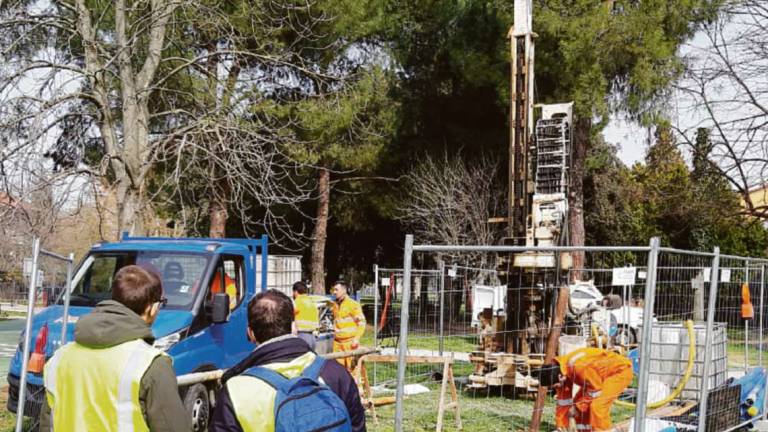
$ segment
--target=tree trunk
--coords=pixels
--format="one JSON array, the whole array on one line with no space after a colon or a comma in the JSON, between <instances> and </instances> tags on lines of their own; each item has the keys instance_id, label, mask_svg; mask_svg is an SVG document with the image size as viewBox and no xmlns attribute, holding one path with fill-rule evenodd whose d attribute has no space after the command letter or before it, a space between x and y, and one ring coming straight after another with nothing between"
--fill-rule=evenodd
<instances>
[{"instance_id":1,"label":"tree trunk","mask_svg":"<svg viewBox=\"0 0 768 432\"><path fill-rule=\"evenodd\" d=\"M568 225L570 244L574 246L581 246L585 245L584 210L583 179L585 171L585 161L590 139L591 121L590 117L578 117L574 123L570 175L569 204L569 216ZM585 261L584 251L571 253L573 259L571 276L572 281L579 280Z\"/></svg>"},{"instance_id":2,"label":"tree trunk","mask_svg":"<svg viewBox=\"0 0 768 432\"><path fill-rule=\"evenodd\" d=\"M209 236L212 238L226 238L226 225L228 218L228 213L227 198L230 194L229 186L226 180L218 175L217 167L213 165L210 170L211 176L214 180L214 188L213 195L210 202L210 214L209 212L210 221Z\"/></svg>"},{"instance_id":3,"label":"tree trunk","mask_svg":"<svg viewBox=\"0 0 768 432\"><path fill-rule=\"evenodd\" d=\"M210 212L210 222L209 237L214 238L222 238L226 237L226 224L228 217L227 207L225 202L222 199L214 198L211 203Z\"/></svg>"},{"instance_id":4,"label":"tree trunk","mask_svg":"<svg viewBox=\"0 0 768 432\"><path fill-rule=\"evenodd\" d=\"M329 213L330 183L330 172L326 169L321 168L319 171L318 195L317 218L312 238L312 255L311 268L312 290L314 294L325 294L325 273L324 260L325 248L327 237L327 228Z\"/></svg>"},{"instance_id":5,"label":"tree trunk","mask_svg":"<svg viewBox=\"0 0 768 432\"><path fill-rule=\"evenodd\" d=\"M120 238L123 232L127 231L132 235L144 235L144 227L141 210L141 199L140 192L131 186L127 178L118 185L117 194L118 207L117 222L117 237Z\"/></svg>"}]
</instances>

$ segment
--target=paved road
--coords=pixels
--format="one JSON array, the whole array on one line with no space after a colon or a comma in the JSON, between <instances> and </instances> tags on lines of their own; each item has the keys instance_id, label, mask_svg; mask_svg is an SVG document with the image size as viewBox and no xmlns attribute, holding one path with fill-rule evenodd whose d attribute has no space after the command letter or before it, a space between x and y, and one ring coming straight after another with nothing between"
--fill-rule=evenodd
<instances>
[{"instance_id":1,"label":"paved road","mask_svg":"<svg viewBox=\"0 0 768 432\"><path fill-rule=\"evenodd\" d=\"M24 327L25 320L21 319L10 319L6 320L0 320L0 386L5 384L10 361L17 347L20 333Z\"/></svg>"}]
</instances>

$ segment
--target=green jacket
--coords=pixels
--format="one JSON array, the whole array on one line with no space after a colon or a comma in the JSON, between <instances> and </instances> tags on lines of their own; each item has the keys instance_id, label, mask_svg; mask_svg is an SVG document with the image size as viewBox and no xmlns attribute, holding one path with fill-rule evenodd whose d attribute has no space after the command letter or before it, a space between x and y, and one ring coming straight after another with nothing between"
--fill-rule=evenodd
<instances>
[{"instance_id":1,"label":"green jacket","mask_svg":"<svg viewBox=\"0 0 768 432\"><path fill-rule=\"evenodd\" d=\"M184 408L181 401L171 359L165 355L156 358L149 367L141 380L139 398L142 412L151 431L155 432L176 431L192 431L191 417ZM154 340L150 326L139 316L119 302L108 300L98 304L90 314L84 316L78 321L75 331L75 342L91 348L109 347L137 339L143 339L151 344ZM40 430L45 431L52 430L50 407L45 399L40 416Z\"/></svg>"}]
</instances>

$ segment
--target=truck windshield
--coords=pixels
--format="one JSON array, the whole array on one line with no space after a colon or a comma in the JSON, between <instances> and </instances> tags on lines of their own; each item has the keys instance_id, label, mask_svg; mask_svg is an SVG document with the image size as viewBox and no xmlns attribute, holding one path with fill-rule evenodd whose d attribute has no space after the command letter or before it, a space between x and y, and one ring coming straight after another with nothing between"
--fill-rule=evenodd
<instances>
[{"instance_id":1,"label":"truck windshield","mask_svg":"<svg viewBox=\"0 0 768 432\"><path fill-rule=\"evenodd\" d=\"M70 302L72 306L92 306L103 300L111 299L111 287L114 276L119 269L125 266L135 264L154 272L162 279L163 295L168 301L165 307L172 309L187 309L191 307L198 291L210 258L208 255L190 253L145 251L134 251L136 252L100 253L91 254L85 261L82 268L78 273L80 277L75 283ZM63 304L63 295L58 300L58 304Z\"/></svg>"}]
</instances>

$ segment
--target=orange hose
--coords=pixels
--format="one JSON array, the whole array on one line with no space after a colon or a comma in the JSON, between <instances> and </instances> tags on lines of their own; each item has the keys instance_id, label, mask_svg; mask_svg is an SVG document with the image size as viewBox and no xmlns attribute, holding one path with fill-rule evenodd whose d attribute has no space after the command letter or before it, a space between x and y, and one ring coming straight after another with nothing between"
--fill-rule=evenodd
<instances>
[{"instance_id":1,"label":"orange hose","mask_svg":"<svg viewBox=\"0 0 768 432\"><path fill-rule=\"evenodd\" d=\"M395 283L395 278L394 274L390 274L390 282L385 294L385 302L382 310L382 314L379 321L378 328L379 332L383 331L386 323L386 319L389 306L391 302L392 289ZM378 287L375 288L378 289Z\"/></svg>"}]
</instances>

